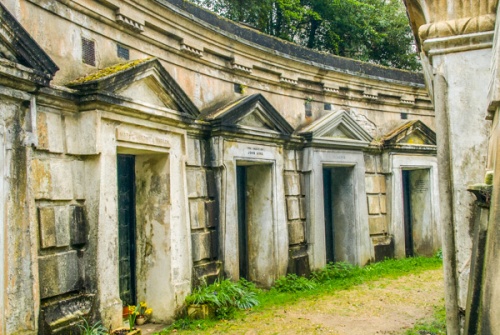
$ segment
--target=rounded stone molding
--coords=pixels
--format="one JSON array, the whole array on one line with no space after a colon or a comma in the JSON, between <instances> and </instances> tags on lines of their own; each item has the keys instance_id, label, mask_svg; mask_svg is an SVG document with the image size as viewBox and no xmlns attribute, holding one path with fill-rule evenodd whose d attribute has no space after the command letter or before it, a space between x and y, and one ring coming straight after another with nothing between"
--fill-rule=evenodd
<instances>
[{"instance_id":1,"label":"rounded stone molding","mask_svg":"<svg viewBox=\"0 0 500 335\"><path fill-rule=\"evenodd\" d=\"M428 39L433 38L457 36L482 32L493 31L495 27L495 20L496 18L494 14L488 14L475 17L460 18L460 19L444 21L422 25L418 30L419 37L422 42Z\"/></svg>"}]
</instances>

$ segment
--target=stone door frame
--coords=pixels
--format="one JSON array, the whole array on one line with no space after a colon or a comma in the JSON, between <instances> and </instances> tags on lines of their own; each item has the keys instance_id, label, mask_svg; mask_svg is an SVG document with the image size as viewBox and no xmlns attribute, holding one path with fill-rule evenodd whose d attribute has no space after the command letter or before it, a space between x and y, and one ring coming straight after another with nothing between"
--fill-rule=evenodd
<instances>
[{"instance_id":1,"label":"stone door frame","mask_svg":"<svg viewBox=\"0 0 500 335\"><path fill-rule=\"evenodd\" d=\"M437 241L434 245L441 244L441 229L439 219L439 199L437 157L433 156L400 154L385 154L383 163L385 172L387 176L387 185L389 201L389 206L388 211L390 218L389 217L388 233L393 235L394 241L394 258L405 258L405 250L404 243L405 239L404 232L404 225L401 224L404 213L402 170L416 170L429 169L429 189L431 198L432 210L431 216L432 220L431 224L436 233Z\"/></svg>"},{"instance_id":2,"label":"stone door frame","mask_svg":"<svg viewBox=\"0 0 500 335\"><path fill-rule=\"evenodd\" d=\"M164 175L168 180L168 187L170 208L164 211L156 200L156 210L148 211L149 218L144 218L148 223L144 228L144 232L154 230L151 240L152 246L138 244L138 253L152 252L153 257L158 257L159 250L169 249L161 256L163 267L159 268L157 262L153 260L151 266L147 267L145 281L142 286L137 283L137 301L146 301L155 311L153 317L156 322L171 322L181 308L185 297L191 290L192 261L185 160L187 135L184 131L173 127L160 126L153 124L147 126L128 123L119 116L108 115L100 121L100 146L101 150L99 166L93 172L99 174L100 179L96 196L99 209L95 219L98 228L97 237L97 267L98 295L100 303L99 310L102 318L117 327L122 323L121 316L122 307L119 292L118 261L109 262L118 259L117 154L131 154L136 156L136 172L140 161L146 166L141 172L144 178L149 178L153 169L161 169L167 163ZM155 218L159 215L168 215L168 222L161 221L162 217ZM137 263L137 272L141 265Z\"/></svg>"},{"instance_id":3,"label":"stone door frame","mask_svg":"<svg viewBox=\"0 0 500 335\"><path fill-rule=\"evenodd\" d=\"M305 174L305 180L307 211L306 235L309 246L309 259L311 270L323 268L326 264L325 245L324 205L323 192L323 167L353 167L353 188L355 200L355 218L353 225L356 232L356 240L352 242L354 246L352 255L344 255L347 261L356 265L364 265L374 258L374 250L369 231L367 200L365 186L365 165L363 151L311 148L305 148L302 170Z\"/></svg>"},{"instance_id":4,"label":"stone door frame","mask_svg":"<svg viewBox=\"0 0 500 335\"><path fill-rule=\"evenodd\" d=\"M247 165L270 164L272 171L272 189L273 213L271 221L273 228L272 244L274 256L272 260L274 273L269 274L267 282L259 284L269 287L277 278L286 275L288 263L288 233L286 215L286 208L283 176L284 166L283 149L281 145L275 144L264 144L247 141L226 139L222 137L216 137L211 139L215 155L212 165L217 173L217 181L220 192L220 224L219 228L220 254L223 261L224 271L226 276L235 280L239 280L239 264L238 253L234 251L238 244L238 232L237 201L236 196L237 192L236 165Z\"/></svg>"}]
</instances>

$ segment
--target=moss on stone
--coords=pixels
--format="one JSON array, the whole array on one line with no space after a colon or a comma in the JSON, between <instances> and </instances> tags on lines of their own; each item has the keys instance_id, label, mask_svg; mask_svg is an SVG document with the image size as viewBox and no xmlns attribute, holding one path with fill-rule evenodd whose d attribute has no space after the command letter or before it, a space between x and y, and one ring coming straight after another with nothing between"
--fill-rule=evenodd
<instances>
[{"instance_id":1,"label":"moss on stone","mask_svg":"<svg viewBox=\"0 0 500 335\"><path fill-rule=\"evenodd\" d=\"M68 83L68 86L72 86L86 83L98 80L107 77L125 70L127 70L136 66L152 59L152 57L147 58L135 60L129 62L116 64L112 66L104 68L92 74L81 77L75 80Z\"/></svg>"}]
</instances>

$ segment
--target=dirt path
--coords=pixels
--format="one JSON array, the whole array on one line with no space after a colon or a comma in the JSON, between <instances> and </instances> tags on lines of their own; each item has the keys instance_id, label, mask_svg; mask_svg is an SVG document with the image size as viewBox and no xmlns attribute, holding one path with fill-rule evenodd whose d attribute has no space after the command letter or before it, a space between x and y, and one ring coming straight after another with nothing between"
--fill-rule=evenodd
<instances>
[{"instance_id":1,"label":"dirt path","mask_svg":"<svg viewBox=\"0 0 500 335\"><path fill-rule=\"evenodd\" d=\"M391 334L402 334L404 330L410 328L419 320L431 318L434 312L434 307L444 304L443 299L443 278L442 269L426 271L416 275L410 275L394 279L386 279L354 287L346 291L339 291L333 295L312 300L303 300L293 305L259 312L250 312L244 320L237 320L222 322L213 329L202 332L180 332L184 334L241 334L245 335L270 334L327 334L350 335Z\"/></svg>"}]
</instances>

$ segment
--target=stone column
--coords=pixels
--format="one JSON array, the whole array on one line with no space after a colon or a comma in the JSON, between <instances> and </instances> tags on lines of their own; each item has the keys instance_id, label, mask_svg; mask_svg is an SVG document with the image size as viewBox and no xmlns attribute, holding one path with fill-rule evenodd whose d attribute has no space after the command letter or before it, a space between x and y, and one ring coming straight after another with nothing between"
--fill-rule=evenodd
<instances>
[{"instance_id":1,"label":"stone column","mask_svg":"<svg viewBox=\"0 0 500 335\"><path fill-rule=\"evenodd\" d=\"M490 124L486 119L488 82L492 53L492 44L497 0L478 0L465 2L457 0L405 0L411 25L422 53L424 70L431 96L435 106L437 130L438 162L440 182L440 206L442 222L443 251L445 267L447 318L448 334L459 334L459 323L466 305L473 231L471 224L474 198L467 190L467 186L482 181L486 170L488 139Z\"/></svg>"}]
</instances>

